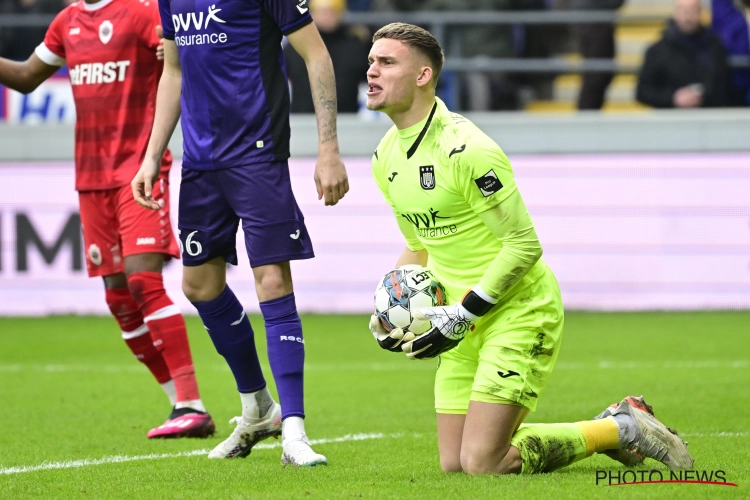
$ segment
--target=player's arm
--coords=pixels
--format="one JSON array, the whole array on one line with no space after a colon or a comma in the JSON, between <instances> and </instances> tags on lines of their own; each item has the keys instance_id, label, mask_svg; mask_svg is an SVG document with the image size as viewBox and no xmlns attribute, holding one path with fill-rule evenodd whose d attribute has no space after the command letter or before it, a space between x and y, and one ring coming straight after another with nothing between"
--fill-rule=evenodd
<instances>
[{"instance_id":1,"label":"player's arm","mask_svg":"<svg viewBox=\"0 0 750 500\"><path fill-rule=\"evenodd\" d=\"M477 215L503 245L501 250L485 272L478 286L464 298L465 305L476 315L481 317L508 293L529 271L541 257L543 252L534 225L519 191L516 189L500 204ZM473 292L484 302L477 301L474 297L475 303L467 302Z\"/></svg>"},{"instance_id":2,"label":"player's arm","mask_svg":"<svg viewBox=\"0 0 750 500\"><path fill-rule=\"evenodd\" d=\"M428 258L428 254L425 249L417 250L412 250L406 247L402 252L397 261L395 267L399 267L410 264L415 264L423 266L427 265Z\"/></svg>"},{"instance_id":3,"label":"player's arm","mask_svg":"<svg viewBox=\"0 0 750 500\"><path fill-rule=\"evenodd\" d=\"M311 23L287 35L288 41L305 62L311 87L318 129L318 159L314 176L319 198L325 197L325 205L335 205L349 190L348 180L345 167L340 157L337 135L337 98L333 65L329 54L314 24Z\"/></svg>"},{"instance_id":4,"label":"player's arm","mask_svg":"<svg viewBox=\"0 0 750 500\"><path fill-rule=\"evenodd\" d=\"M395 268L405 265L412 264L417 264L423 266L427 266L428 257L428 253L416 236L413 226L406 220L394 211L399 228L406 241L406 246L397 260Z\"/></svg>"},{"instance_id":5,"label":"player's arm","mask_svg":"<svg viewBox=\"0 0 750 500\"><path fill-rule=\"evenodd\" d=\"M149 142L143 163L131 184L135 200L143 207L151 209L160 209L159 205L152 196L152 188L159 175L162 158L181 114L180 102L182 79L182 72L175 42L172 40L164 39L164 69L158 85L154 122Z\"/></svg>"},{"instance_id":6,"label":"player's arm","mask_svg":"<svg viewBox=\"0 0 750 500\"><path fill-rule=\"evenodd\" d=\"M4 85L23 94L27 94L33 91L43 82L55 73L60 67L60 65L50 65L41 60L35 52L25 61L21 62L0 58L0 84Z\"/></svg>"}]
</instances>

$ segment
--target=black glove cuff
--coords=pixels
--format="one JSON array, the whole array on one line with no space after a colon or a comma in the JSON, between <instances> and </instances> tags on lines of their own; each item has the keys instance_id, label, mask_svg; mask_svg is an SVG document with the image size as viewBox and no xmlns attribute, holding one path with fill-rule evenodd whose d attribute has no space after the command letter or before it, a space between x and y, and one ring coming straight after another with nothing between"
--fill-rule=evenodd
<instances>
[{"instance_id":1,"label":"black glove cuff","mask_svg":"<svg viewBox=\"0 0 750 500\"><path fill-rule=\"evenodd\" d=\"M381 348L393 352L398 352L398 353L402 352L401 347L401 342L398 340L389 337L384 340L377 340Z\"/></svg>"},{"instance_id":2,"label":"black glove cuff","mask_svg":"<svg viewBox=\"0 0 750 500\"><path fill-rule=\"evenodd\" d=\"M478 317L483 316L488 313L495 304L492 303L485 300L472 290L471 290L463 297L461 304L468 312Z\"/></svg>"}]
</instances>

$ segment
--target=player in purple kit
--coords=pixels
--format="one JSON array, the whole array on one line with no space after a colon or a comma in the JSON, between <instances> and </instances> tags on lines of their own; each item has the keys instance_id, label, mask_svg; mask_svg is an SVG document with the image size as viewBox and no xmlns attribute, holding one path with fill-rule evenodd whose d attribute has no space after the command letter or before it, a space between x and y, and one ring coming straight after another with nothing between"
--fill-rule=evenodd
<instances>
[{"instance_id":1,"label":"player in purple kit","mask_svg":"<svg viewBox=\"0 0 750 500\"><path fill-rule=\"evenodd\" d=\"M159 161L181 113L184 142L183 172L180 192L178 226L184 266L183 291L199 313L218 352L225 358L233 373L243 406L242 416L231 420L238 425L232 434L209 454L209 458L245 457L259 440L282 434L282 463L302 466L327 464L326 458L312 450L304 430L303 379L304 345L301 323L296 309L289 260L313 258L312 244L290 186L288 165L289 151L289 97L281 42L283 34L307 64L318 123L319 153L314 176L319 198L334 206L348 191L347 175L339 153L336 128L336 95L332 62L308 11L307 0L209 0L159 0L164 34L165 67L159 86L154 124L146 156L132 184L135 199L146 208L159 209L151 190L159 172ZM281 407L271 397L259 364L251 326L240 302L226 284L226 263L237 264L235 236L240 220L266 328L269 361L278 390Z\"/></svg>"}]
</instances>

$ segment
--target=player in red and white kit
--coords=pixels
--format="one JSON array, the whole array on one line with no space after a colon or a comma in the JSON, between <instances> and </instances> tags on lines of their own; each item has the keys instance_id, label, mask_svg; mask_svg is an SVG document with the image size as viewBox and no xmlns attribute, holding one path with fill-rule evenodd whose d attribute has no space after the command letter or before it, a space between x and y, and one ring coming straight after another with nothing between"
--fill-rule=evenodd
<instances>
[{"instance_id":1,"label":"player in red and white kit","mask_svg":"<svg viewBox=\"0 0 750 500\"><path fill-rule=\"evenodd\" d=\"M165 292L161 272L165 259L178 258L181 254L170 224L168 173L173 158L168 151L163 158L161 176L153 191L162 209L155 211L143 209L133 200L130 183L142 163L153 123L157 88L163 65L157 58L160 39L156 30L160 23L157 2L153 0L81 0L58 13L47 32L44 41L25 62L15 62L0 58L0 83L23 93L30 92L64 65L68 65L77 114L75 142L76 188L78 192L89 276L103 276L106 301L122 332L122 337L137 359L147 366L169 397L173 409L166 423L150 431L148 437L204 437L214 433L214 424L200 399L183 316Z\"/></svg>"}]
</instances>

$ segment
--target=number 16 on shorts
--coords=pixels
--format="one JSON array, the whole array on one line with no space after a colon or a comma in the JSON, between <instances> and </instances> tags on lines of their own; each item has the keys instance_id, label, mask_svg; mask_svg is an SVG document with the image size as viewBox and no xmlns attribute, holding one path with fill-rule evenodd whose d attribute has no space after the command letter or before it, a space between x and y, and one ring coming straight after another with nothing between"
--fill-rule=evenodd
<instances>
[{"instance_id":1,"label":"number 16 on shorts","mask_svg":"<svg viewBox=\"0 0 750 500\"><path fill-rule=\"evenodd\" d=\"M195 230L188 233L183 245L182 236L182 230L178 230L178 241L180 249L180 255L182 255L186 252L190 257L197 257L203 252L203 246L198 240L200 236L198 235L199 231Z\"/></svg>"}]
</instances>

